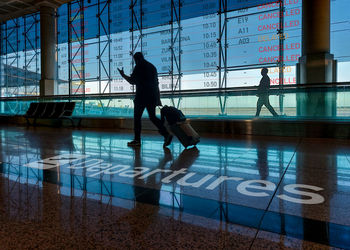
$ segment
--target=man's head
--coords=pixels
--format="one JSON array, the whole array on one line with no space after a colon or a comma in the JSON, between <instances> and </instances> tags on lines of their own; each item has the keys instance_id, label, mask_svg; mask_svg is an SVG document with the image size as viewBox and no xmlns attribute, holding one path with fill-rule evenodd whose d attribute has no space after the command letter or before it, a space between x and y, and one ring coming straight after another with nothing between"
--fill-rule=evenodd
<instances>
[{"instance_id":1,"label":"man's head","mask_svg":"<svg viewBox=\"0 0 350 250\"><path fill-rule=\"evenodd\" d=\"M140 52L136 52L133 57L134 57L135 63L137 64L144 60L144 57L142 53Z\"/></svg>"},{"instance_id":2,"label":"man's head","mask_svg":"<svg viewBox=\"0 0 350 250\"><path fill-rule=\"evenodd\" d=\"M263 69L262 67L261 74L262 76L266 76L268 73L268 69L264 67Z\"/></svg>"}]
</instances>

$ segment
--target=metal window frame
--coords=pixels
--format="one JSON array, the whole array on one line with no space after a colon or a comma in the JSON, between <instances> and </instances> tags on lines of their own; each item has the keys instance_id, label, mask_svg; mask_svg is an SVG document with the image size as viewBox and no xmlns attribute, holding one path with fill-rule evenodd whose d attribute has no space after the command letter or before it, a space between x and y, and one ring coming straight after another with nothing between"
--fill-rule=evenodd
<instances>
[{"instance_id":1,"label":"metal window frame","mask_svg":"<svg viewBox=\"0 0 350 250\"><path fill-rule=\"evenodd\" d=\"M68 79L69 85L69 96L78 95L82 92L82 100L83 110L85 110L85 99L86 91L85 87L87 82L95 80L98 84L98 94L112 93L112 71L111 48L112 41L111 36L110 15L111 17L110 8L111 0L98 0L97 4L85 7L83 0L76 0L78 1L71 2L67 4L68 8L68 65L69 71ZM90 42L85 39L85 8L96 8L97 10L96 18L98 24L96 37L98 41L94 42ZM98 52L96 57L97 61L97 76L92 78L86 77L86 68L85 47L96 44L98 48ZM77 79L73 79L73 73L77 74L80 82L78 87L74 92L73 87L73 83ZM80 15L80 33L76 31L74 21ZM79 48L73 53L72 43L78 41L79 43ZM78 5L77 12L73 14L72 9L73 5ZM77 56L81 58L79 63L74 62L74 60ZM102 85L102 81L107 81L107 85L103 88ZM107 13L107 20L101 17ZM103 57L107 57L107 62L103 62ZM102 39L102 36L106 36L106 39ZM76 41L72 41L75 36ZM102 106L102 108L104 103L100 102ZM101 77L104 73L105 77Z\"/></svg>"},{"instance_id":2,"label":"metal window frame","mask_svg":"<svg viewBox=\"0 0 350 250\"><path fill-rule=\"evenodd\" d=\"M85 71L85 46L89 44L85 39L84 34L84 0L76 0L67 4L68 12L68 68L69 96L78 95L82 94L85 101L85 83L91 79L86 78ZM111 35L111 29L110 25L111 19L111 0L97 0L99 1L91 7L97 8L98 30L97 38L98 50L98 75L96 79L99 83L99 94L104 95L112 92L111 88L112 84ZM218 94L220 107L221 111L220 115L225 115L227 98L226 94L227 80L227 72L234 70L240 70L260 67L262 65L250 65L229 67L227 59L228 53L227 28L228 14L228 0L219 0L218 20L219 24L219 37L217 40L219 50L218 61L219 66L217 66L219 86ZM169 24L171 30L170 35L171 43L169 47L171 54L171 63L169 71L169 75L171 80L171 90L174 94L181 93L182 89L181 79L183 75L181 67L182 63L181 59L182 55L181 33L182 29L181 23L182 21L181 10L183 6L183 1L170 0L169 5L171 17ZM130 54L132 55L138 47L143 51L143 40L144 36L143 17L143 0L130 0L131 26L130 30L131 40ZM277 63L279 70L280 89L283 89L284 74L283 70L285 66L284 61L284 51L283 53L284 40L283 36L280 36L280 48L279 52L281 61ZM14 27L8 28L5 22L2 26L5 36L5 48L0 48L7 50L14 44L9 44L8 39L12 32L16 32L18 42L18 28ZM284 15L285 9L283 0L278 0L280 15L280 28L277 34L284 34ZM9 94L9 68L4 71L6 94L11 95L16 93ZM74 72L78 74L80 82L78 87L74 92L72 87L73 81L72 77ZM3 58L7 65L19 63L16 59L11 61L7 53L3 53ZM77 33L73 24L75 18L80 15L80 32ZM79 48L73 54L72 45L74 36L79 44ZM283 94L279 95L280 103L280 111L283 112ZM31 42L26 35L25 44L26 49L31 47ZM35 59L33 58L25 58L25 67L28 68L28 63ZM74 4L79 8L77 12L73 14L71 8ZM75 63L74 59L79 55L81 59L80 63ZM26 32L32 29L32 24L29 28L25 23L25 28ZM102 82L107 80L108 83L103 89ZM108 58L108 62L102 60L102 57L106 58L106 54ZM180 106L181 98L178 102L175 106ZM106 40L100 38L105 35L107 36ZM37 25L35 25L36 33L38 32ZM18 22L18 19L14 19L13 22ZM18 47L17 49L17 60L18 58ZM82 88L82 92L77 92ZM37 65L39 60L37 56ZM26 77L28 76L28 72L26 72ZM17 87L21 85L18 82ZM131 65L134 66L133 60ZM101 18L103 14L105 18ZM79 70L76 69L80 66Z\"/></svg>"},{"instance_id":3,"label":"metal window frame","mask_svg":"<svg viewBox=\"0 0 350 250\"><path fill-rule=\"evenodd\" d=\"M76 95L80 88L82 88L82 93L85 97L85 51L84 46L85 48L84 29L85 25L84 24L84 0L80 0L78 1L68 3L68 46L69 56L68 60L69 66L69 95ZM79 85L73 94L73 82L73 71L77 74L78 78L80 81ZM80 35L76 30L73 23L79 15L80 17ZM75 53L73 53L73 49L72 45L74 34L77 39L73 41L79 43L79 47ZM75 57L79 54L80 55L80 70L77 70L76 64L79 64L74 62ZM72 5L77 4L79 7L74 15L72 15Z\"/></svg>"},{"instance_id":4,"label":"metal window frame","mask_svg":"<svg viewBox=\"0 0 350 250\"><path fill-rule=\"evenodd\" d=\"M220 108L220 115L226 115L226 110L227 96L225 90L227 87L227 51L228 47L227 38L227 24L228 20L227 13L228 13L227 8L227 0L219 0L219 9L218 13L219 21L219 37L217 40L219 51L218 50L219 56L218 74L219 80L218 78L219 84L219 91L218 95Z\"/></svg>"},{"instance_id":5,"label":"metal window frame","mask_svg":"<svg viewBox=\"0 0 350 250\"><path fill-rule=\"evenodd\" d=\"M111 73L111 43L112 43L110 27L110 0L104 1L98 0L98 12L97 16L98 20L98 50L99 52L97 57L99 65L99 74L97 77L99 81L99 93L104 94L108 86L109 93L111 93L111 84L112 80ZM106 74L108 82L105 88L102 91L102 80L106 80L101 77L102 70ZM101 17L105 11L107 11L107 24L104 23ZM101 37L102 33L101 30L101 26L108 40L101 41ZM102 58L106 53L108 57L108 66L103 62ZM101 10L101 4L105 4L104 5Z\"/></svg>"},{"instance_id":6,"label":"metal window frame","mask_svg":"<svg viewBox=\"0 0 350 250\"><path fill-rule=\"evenodd\" d=\"M107 88L109 85L109 93L112 93L111 86L112 79L111 72L111 59L110 14L110 0L99 0L97 4L98 12L97 16L98 20L98 68L99 94L105 94ZM262 65L229 66L227 61L228 51L228 35L227 24L229 19L228 15L228 0L219 0L218 20L219 24L219 37L217 40L219 51L218 61L219 64L217 68L219 85L218 98L221 111L219 115L226 116L226 105L228 98L226 93L227 83L227 75L229 71L258 68ZM171 90L174 95L172 102L174 106L179 107L181 104L181 98L176 97L176 93L181 93L182 88L181 83L182 74L181 67L181 56L182 52L181 43L181 15L182 1L170 0L171 17L170 26L171 31L170 34L171 43L169 47L171 54L171 63L168 75L171 80ZM144 32L143 21L144 12L143 11L143 0L130 0L129 8L131 17L131 26L129 30L131 41L130 52L131 57L139 47L141 52L144 50L143 45ZM81 20L82 24L81 32L82 42L81 55L82 59L81 66L84 71L85 67L84 51L85 43L83 34L84 26L83 0L77 0L68 4L70 6L75 3L78 3L82 9L82 16ZM277 64L279 68L279 75L280 89L283 89L283 66L284 68L283 48L284 40L280 35L280 47L279 51L281 60ZM100 17L103 10L108 7L108 42L106 45L101 39L101 35L106 29L102 19ZM284 25L283 14L281 15L285 10L283 0L278 0L280 13L280 28L277 32L279 34L284 34ZM73 61L72 53L69 57L70 73L69 82L72 83L72 69L76 70ZM104 62L101 60L103 55L108 50L110 64L106 67ZM103 90L101 84L102 79L101 75L103 71L107 76L108 83ZM283 112L283 95L279 95L280 105L280 112ZM85 73L83 71L81 79L83 85L86 82ZM263 66L275 66L277 63L270 63ZM134 60L131 60L131 68L135 66ZM85 86L83 92L83 103L85 99ZM69 29L70 39L73 32ZM71 13L69 13L69 22L71 22ZM102 110L105 108L101 101ZM108 101L107 107L112 102ZM69 44L73 41L69 39ZM105 5L101 6L102 1ZM176 45L179 49L176 51ZM164 75L163 72L158 75ZM136 90L133 88L132 93ZM69 95L73 95L70 91ZM175 99L178 99L176 103Z\"/></svg>"},{"instance_id":7,"label":"metal window frame","mask_svg":"<svg viewBox=\"0 0 350 250\"><path fill-rule=\"evenodd\" d=\"M25 45L24 49L26 53L29 49L32 49L34 53L31 57L27 63L27 56L25 53L25 63L24 67L25 73L25 82L27 82L28 81L27 76L28 70L27 70L31 63L35 60L35 72L38 76L39 72L39 66L38 68L39 61L39 57L40 55L38 43L39 43L39 39L38 30L39 22L38 18L40 18L40 17L39 13L35 13L35 14L23 17L24 21L24 31ZM35 84L34 83L32 91L28 91L27 86L28 88L27 84L23 84L25 85L25 93L26 95L30 95L34 93L37 95L39 94L39 89L38 91L39 84ZM34 29L35 35L35 45L33 45L33 43L27 33ZM28 27L26 23L28 18L33 18L33 22L29 28ZM34 81L33 82L37 81L39 83L39 78L35 79L29 79Z\"/></svg>"},{"instance_id":8,"label":"metal window frame","mask_svg":"<svg viewBox=\"0 0 350 250\"><path fill-rule=\"evenodd\" d=\"M280 88L279 101L280 113L282 114L284 110L284 97L283 93L284 79L284 69L285 65L284 60L284 42L285 38L284 36L285 32L284 25L284 12L285 14L284 0L279 0L275 2L279 5L278 9L279 13L279 28L276 33L279 38L279 60L275 63L247 65L241 66L228 66L227 63L228 48L227 37L227 21L232 18L226 16L228 12L227 5L228 4L227 0L219 0L219 9L218 13L219 21L219 37L217 41L219 45L219 64L218 68L219 74L219 87L218 96L221 113L219 115L223 116L227 115L226 110L227 96L226 92L227 86L227 73L230 71L259 68L269 66L275 66L279 68L279 90ZM266 12L270 12L271 10L266 11L262 11L257 13Z\"/></svg>"},{"instance_id":9,"label":"metal window frame","mask_svg":"<svg viewBox=\"0 0 350 250\"><path fill-rule=\"evenodd\" d=\"M16 67L19 68L19 27L20 27L18 23L19 22L19 18L15 19L9 20L15 24L15 26L11 28L8 28L8 23L6 22L5 26L6 31L6 35L5 39L6 43L6 65L9 66L13 66L11 65L16 64ZM7 78L6 83L6 90L7 96L9 93L11 97L13 95L18 96L14 92L10 93L9 92L9 79L13 79L11 77L11 70L9 70L9 67L7 67L6 73L5 73ZM8 50L8 46L11 47L15 56L11 63L9 64ZM9 41L9 37L11 36L13 32L15 32L16 40L16 45L14 46L13 47L11 41ZM19 79L17 76L17 87L14 91L18 92L19 84ZM9 31L10 29L10 33L8 33Z\"/></svg>"},{"instance_id":10,"label":"metal window frame","mask_svg":"<svg viewBox=\"0 0 350 250\"><path fill-rule=\"evenodd\" d=\"M280 87L279 101L280 113L283 114L284 110L284 95L282 89L283 91L284 81L284 71L285 67L284 58L284 44L285 38L284 19L285 11L286 11L283 0L279 0L279 17L280 15L279 21L280 25L278 31L277 29L277 33L279 36L279 57L280 59L277 64L278 64L279 72L279 89Z\"/></svg>"},{"instance_id":11,"label":"metal window frame","mask_svg":"<svg viewBox=\"0 0 350 250\"><path fill-rule=\"evenodd\" d=\"M182 76L181 65L181 33L182 29L181 24L181 10L182 4L181 0L178 0L178 5L174 0L170 0L171 2L171 22L170 20L171 28L171 44L169 48L171 51L171 69L169 73L171 76L171 81L172 91L175 92L177 88L179 92L180 90L181 92L181 80ZM176 54L176 44L178 47L178 51ZM175 69L177 73L174 73L174 69ZM173 77L176 76L175 78Z\"/></svg>"}]
</instances>

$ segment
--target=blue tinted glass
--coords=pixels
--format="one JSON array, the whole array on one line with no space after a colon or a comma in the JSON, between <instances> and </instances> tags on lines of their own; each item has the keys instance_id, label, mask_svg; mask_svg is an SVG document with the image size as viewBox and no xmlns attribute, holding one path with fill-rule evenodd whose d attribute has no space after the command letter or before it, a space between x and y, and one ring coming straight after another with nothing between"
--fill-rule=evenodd
<instances>
[{"instance_id":1,"label":"blue tinted glass","mask_svg":"<svg viewBox=\"0 0 350 250\"><path fill-rule=\"evenodd\" d=\"M115 33L124 31L128 31L131 27L130 28L131 18L131 12L129 8L130 4L130 0L112 0L111 5L111 18L112 22L111 29L111 33Z\"/></svg>"},{"instance_id":2,"label":"blue tinted glass","mask_svg":"<svg viewBox=\"0 0 350 250\"><path fill-rule=\"evenodd\" d=\"M142 24L144 28L152 27L167 24L171 21L171 1L169 0L147 0L145 4L142 5L144 15L143 16L143 22Z\"/></svg>"}]
</instances>

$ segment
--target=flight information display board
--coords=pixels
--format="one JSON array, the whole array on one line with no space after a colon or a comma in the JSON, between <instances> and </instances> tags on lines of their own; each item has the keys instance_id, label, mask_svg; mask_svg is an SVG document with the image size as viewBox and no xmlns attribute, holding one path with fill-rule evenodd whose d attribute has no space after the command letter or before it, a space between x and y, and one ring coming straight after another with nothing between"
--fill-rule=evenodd
<instances>
[{"instance_id":1,"label":"flight information display board","mask_svg":"<svg viewBox=\"0 0 350 250\"><path fill-rule=\"evenodd\" d=\"M218 41L220 33L218 9L219 1L210 0L182 1L181 12L181 23L180 28L176 22L176 11L172 13L168 0L151 0L143 1L142 10L142 30L138 30L141 24L141 7L138 0L132 13L129 0L116 0L110 2L110 45L108 54L104 54L99 59L98 52L108 40L107 34L96 38L97 30L93 27L102 25L96 21L96 6L90 6L83 10L87 13L83 21L77 19L71 20L77 35L73 34L71 43L72 53L77 55L70 61L76 63L72 69L71 79L76 86L80 84L81 71L85 71L86 84L85 93L117 93L130 92L134 89L121 76L116 68L123 68L128 75L132 72L133 65L131 51L142 51L146 59L155 65L158 71L161 91L171 90L178 76L181 72L181 90L219 88L219 45ZM258 85L261 77L260 73L261 67L268 67L272 85L280 84L278 61L284 60L284 84L296 84L295 66L301 53L302 0L284 0L284 32L280 34L280 15L279 4L274 1L229 1L228 10L239 9L227 13L227 25L225 31L227 35L227 46L223 38L221 42L226 51L226 62L228 71L226 87L237 87ZM340 70L350 61L349 51L345 42L350 39L349 25L350 15L345 11L350 5L347 0L334 0L332 4L332 51L339 62ZM69 18L67 12L61 11L59 18L59 78L64 85L69 79L69 69L67 23ZM103 70L99 72L98 59L102 60L105 65L111 65L107 69L111 74L112 81L107 88L107 75ZM78 42L80 33L84 37L84 55L81 54L81 47ZM75 4L72 8L72 15L80 10ZM174 8L178 11L178 2L174 1ZM283 49L280 46L280 39L284 39ZM80 25L84 25L84 34L82 34ZM349 78L344 69L342 74ZM281 48L284 55L279 54ZM256 6L257 2L261 4Z\"/></svg>"},{"instance_id":2,"label":"flight information display board","mask_svg":"<svg viewBox=\"0 0 350 250\"><path fill-rule=\"evenodd\" d=\"M285 38L283 61L286 65L284 83L295 84L295 71L294 66L301 53L301 0L294 0L285 2L286 9L284 19L285 33L278 35L279 23L279 4L275 3L229 12L227 22L227 67L258 67L271 66L272 84L279 84L279 77L277 63L280 59L279 50L279 38ZM193 1L189 2L185 1L182 12L184 20L181 21L181 71L182 75L181 84L181 89L219 88L218 78L219 54L219 46L218 41L220 28L218 15L211 9L218 9L217 1ZM165 75L171 71L171 68L173 62L173 71L176 75L177 66L175 61L172 62L172 55L170 48L172 42L170 25L164 25L153 28L143 29L142 34L142 44L139 40L137 50L142 51L147 59L154 64L162 75L159 77L161 91L171 90L171 84L170 77ZM113 34L113 41L112 52L114 64L124 68L127 73L132 71L130 54L131 42L130 31ZM227 87L257 85L260 77L259 70L242 70L238 72L230 72ZM115 66L113 72L113 89L117 91L128 92L131 88L120 76ZM178 39L173 46L175 57L179 54ZM134 45L139 38L140 32L134 31ZM165 22L166 12L157 16L162 16L161 23ZM196 14L191 14L190 9L195 10ZM173 34L177 33L175 24Z\"/></svg>"},{"instance_id":3,"label":"flight information display board","mask_svg":"<svg viewBox=\"0 0 350 250\"><path fill-rule=\"evenodd\" d=\"M227 87L253 86L258 85L261 77L260 73L261 67L268 67L272 85L280 85L280 77L278 63L282 61L284 65L283 72L283 84L296 84L295 65L301 55L301 46L302 4L301 0L284 1L283 25L284 33L280 32L281 27L280 20L281 15L280 10L280 5L277 3L262 5L248 9L243 9L229 13L228 24L229 35L228 42L228 66L235 70L229 72ZM280 42L283 38L283 47L281 48ZM284 54L279 54L281 49ZM241 69L243 65L247 69ZM249 69L250 67L258 69Z\"/></svg>"}]
</instances>

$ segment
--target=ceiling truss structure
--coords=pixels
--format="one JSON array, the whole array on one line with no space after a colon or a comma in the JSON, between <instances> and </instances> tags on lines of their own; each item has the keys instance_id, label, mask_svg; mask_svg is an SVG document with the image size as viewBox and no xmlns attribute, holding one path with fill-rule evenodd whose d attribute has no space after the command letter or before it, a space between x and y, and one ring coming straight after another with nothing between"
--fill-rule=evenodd
<instances>
[{"instance_id":1,"label":"ceiling truss structure","mask_svg":"<svg viewBox=\"0 0 350 250\"><path fill-rule=\"evenodd\" d=\"M12 19L39 11L41 5L42 6L49 6L55 8L57 8L61 5L65 3L70 2L70 0L1 0L0 3L0 22L3 22Z\"/></svg>"}]
</instances>

